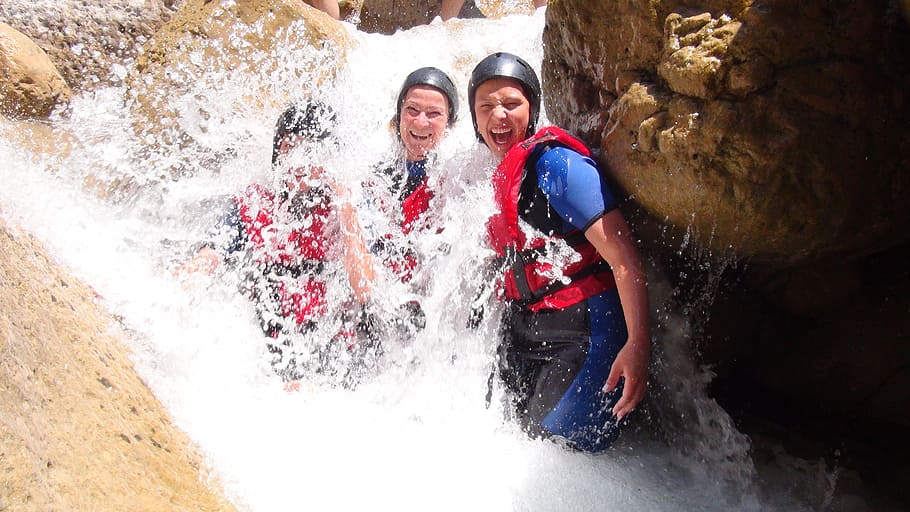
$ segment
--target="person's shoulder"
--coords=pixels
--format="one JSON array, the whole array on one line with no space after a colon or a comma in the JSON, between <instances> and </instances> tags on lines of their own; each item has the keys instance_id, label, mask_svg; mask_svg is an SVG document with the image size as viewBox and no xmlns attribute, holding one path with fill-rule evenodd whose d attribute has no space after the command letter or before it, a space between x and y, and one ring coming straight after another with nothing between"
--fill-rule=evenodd
<instances>
[{"instance_id":1,"label":"person's shoulder","mask_svg":"<svg viewBox=\"0 0 910 512\"><path fill-rule=\"evenodd\" d=\"M391 176L396 174L400 174L404 166L403 160L395 155L389 155L375 163L372 165L373 174L380 176Z\"/></svg>"},{"instance_id":2,"label":"person's shoulder","mask_svg":"<svg viewBox=\"0 0 910 512\"><path fill-rule=\"evenodd\" d=\"M373 170L371 178L363 185L368 188L372 188L378 185L389 190L394 190L400 187L403 178L405 174L405 164L398 158L391 156L376 163L372 167Z\"/></svg>"},{"instance_id":3,"label":"person's shoulder","mask_svg":"<svg viewBox=\"0 0 910 512\"><path fill-rule=\"evenodd\" d=\"M587 159L589 158L572 148L558 143L539 145L534 151L533 156L536 160L538 166L545 165L549 166L556 165L560 165L573 160Z\"/></svg>"}]
</instances>

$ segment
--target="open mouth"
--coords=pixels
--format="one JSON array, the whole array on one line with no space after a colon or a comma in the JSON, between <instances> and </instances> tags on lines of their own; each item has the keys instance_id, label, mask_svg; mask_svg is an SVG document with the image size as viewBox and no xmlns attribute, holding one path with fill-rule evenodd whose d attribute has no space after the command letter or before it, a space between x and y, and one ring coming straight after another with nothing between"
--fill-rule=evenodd
<instances>
[{"instance_id":1,"label":"open mouth","mask_svg":"<svg viewBox=\"0 0 910 512\"><path fill-rule=\"evenodd\" d=\"M409 134L412 138L420 142L428 142L430 141L432 136L430 134L424 135L420 135L410 130Z\"/></svg>"},{"instance_id":2,"label":"open mouth","mask_svg":"<svg viewBox=\"0 0 910 512\"><path fill-rule=\"evenodd\" d=\"M498 146L502 146L507 144L511 140L512 136L512 132L511 128L505 127L497 127L489 130L490 135L493 142Z\"/></svg>"}]
</instances>

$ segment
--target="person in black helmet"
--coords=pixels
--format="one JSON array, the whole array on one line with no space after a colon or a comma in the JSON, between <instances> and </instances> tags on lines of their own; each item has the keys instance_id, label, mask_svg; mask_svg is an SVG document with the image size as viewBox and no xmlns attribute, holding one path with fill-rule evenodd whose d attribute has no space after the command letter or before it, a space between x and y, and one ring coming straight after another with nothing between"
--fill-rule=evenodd
<instances>
[{"instance_id":1,"label":"person in black helmet","mask_svg":"<svg viewBox=\"0 0 910 512\"><path fill-rule=\"evenodd\" d=\"M411 72L405 79L397 96L396 111L393 122L408 162L426 161L429 152L436 147L444 135L447 128L452 126L456 120L458 108L458 96L454 84L447 74L434 67L424 67Z\"/></svg>"},{"instance_id":2,"label":"person in black helmet","mask_svg":"<svg viewBox=\"0 0 910 512\"><path fill-rule=\"evenodd\" d=\"M369 285L373 278L373 266L352 206L341 195L344 191L328 178L320 161L335 144L332 132L335 118L333 111L324 103L312 102L304 108L290 106L280 116L276 124L272 153L273 183L254 184L233 198L229 212L192 259L175 271L180 279L199 271L210 275L223 261L238 269L243 277L242 289L253 299L262 329L268 338L273 368L291 388L309 372L320 374L330 381L353 386L363 368L336 364L337 360L373 363L377 355L376 323L362 308L369 300ZM330 286L348 286L351 297L337 312L327 299ZM329 343L311 339L321 335L331 336ZM358 357L338 353L339 349L346 352L359 351Z\"/></svg>"},{"instance_id":3,"label":"person in black helmet","mask_svg":"<svg viewBox=\"0 0 910 512\"><path fill-rule=\"evenodd\" d=\"M491 178L497 211L488 222L489 241L496 252L501 281L501 295L506 303L498 361L499 373L515 412L525 429L535 435L562 438L577 449L594 452L607 448L618 435L620 422L645 396L650 346L647 291L644 270L629 227L617 207L617 197L605 181L585 144L556 126L536 128L540 109L541 89L536 73L522 58L506 53L494 53L477 64L469 81L468 96L476 136L500 161Z\"/></svg>"},{"instance_id":4,"label":"person in black helmet","mask_svg":"<svg viewBox=\"0 0 910 512\"><path fill-rule=\"evenodd\" d=\"M456 121L459 104L457 91L453 82L446 73L435 67L422 67L408 74L400 88L391 125L395 132L398 143L389 158L375 166L375 180L365 187L374 195L374 200L389 218L388 232L373 244L372 251L401 281L416 286L412 279L418 269L419 257L410 238L429 229L434 229L428 213L435 195L430 186L429 172L433 170L435 150L447 131ZM411 302L407 306L409 323L421 328L423 319L419 304Z\"/></svg>"},{"instance_id":5,"label":"person in black helmet","mask_svg":"<svg viewBox=\"0 0 910 512\"><path fill-rule=\"evenodd\" d=\"M401 147L397 165L388 166L382 170L391 180L390 184L401 205L401 228L406 235L426 212L434 194L428 187L427 169L431 154L444 136L447 129L456 122L458 107L458 95L452 80L442 71L433 67L424 67L411 72L404 81L397 98L396 111L393 121Z\"/></svg>"}]
</instances>

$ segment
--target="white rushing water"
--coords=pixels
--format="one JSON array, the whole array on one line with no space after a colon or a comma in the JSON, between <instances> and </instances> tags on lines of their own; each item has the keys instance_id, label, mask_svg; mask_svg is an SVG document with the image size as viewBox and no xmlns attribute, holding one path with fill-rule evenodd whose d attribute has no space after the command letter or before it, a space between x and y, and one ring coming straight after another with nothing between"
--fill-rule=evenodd
<instances>
[{"instance_id":1,"label":"white rushing water","mask_svg":"<svg viewBox=\"0 0 910 512\"><path fill-rule=\"evenodd\" d=\"M245 84L210 76L191 97L173 97L175 104L199 101L216 116L200 119L186 107L182 128L196 135L201 147L148 157L131 128L134 121L120 85L75 98L70 113L53 118L54 140L75 137L71 153L52 158L23 150L12 138L0 138L0 216L41 238L55 258L99 292L103 305L123 321L140 375L204 453L211 472L238 508L255 512L297 510L493 510L497 511L716 510L804 510L821 505L780 489L759 490L746 439L704 391L708 378L689 356L686 324L661 305L668 292L657 282L653 288L658 349L652 393L651 415L640 411L615 447L597 456L569 452L552 443L527 439L505 420L497 396L487 408L485 398L495 342L493 314L478 331L465 328L467 310L483 258L482 227L490 208L484 176L490 170L486 151L475 145L465 94L472 65L491 52L504 49L522 56L540 70L543 10L532 16L433 24L390 36L350 33L357 40L335 85L323 92L339 111L343 148L325 167L351 187L361 182L394 141L385 125L392 116L398 87L406 74L419 66L434 65L451 73L461 94L460 120L439 151L445 166L433 179L446 204L439 210L446 229L421 240L422 247L450 247L430 263L433 273L425 275L427 327L409 344L390 344L382 372L354 390L313 385L289 394L268 366L264 340L248 300L236 293L230 273L198 278L183 287L170 273L219 215L218 200L256 180L268 180L272 129L280 107L231 109L231 100L246 95ZM131 178L136 186L103 198L86 185L86 176ZM376 291L380 299L399 304L409 297L390 283ZM200 161L180 180L169 179L171 163ZM273 88L300 85L308 78L281 76ZM807 479L824 480L824 471ZM359 214L368 225L370 211Z\"/></svg>"}]
</instances>

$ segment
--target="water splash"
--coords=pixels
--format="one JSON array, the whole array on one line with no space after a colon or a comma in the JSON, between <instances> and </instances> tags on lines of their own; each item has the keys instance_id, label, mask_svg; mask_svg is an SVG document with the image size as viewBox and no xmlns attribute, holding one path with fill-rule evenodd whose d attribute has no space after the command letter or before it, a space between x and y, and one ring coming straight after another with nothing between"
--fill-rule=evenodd
<instances>
[{"instance_id":1,"label":"water splash","mask_svg":"<svg viewBox=\"0 0 910 512\"><path fill-rule=\"evenodd\" d=\"M528 439L503 420L500 397L485 401L495 342L496 311L489 311L480 327L467 329L470 304L484 280L480 265L488 253L482 242L483 225L491 210L486 178L492 164L486 151L476 146L467 111L439 149L441 165L430 182L442 198L434 213L446 229L419 239L419 250L433 256L416 279L425 285L426 328L409 343L390 344L384 370L354 390L313 385L288 394L268 366L264 341L249 302L237 293L230 272L181 286L169 273L217 219L219 202L252 181L268 179L272 124L280 105L234 110L220 107L219 98L241 98L253 87L238 76L211 75L197 88L173 98L181 128L192 134L196 145L149 153L132 130L135 120L127 92L119 86L76 97L67 113L53 118L53 136L72 139L72 149L62 156L28 152L10 138L1 138L0 213L42 238L56 256L103 295L105 305L125 322L139 372L180 425L201 447L214 473L239 509L257 511L298 509L501 510L801 510L803 506L784 497L767 506L754 496L755 472L748 455L749 443L704 390L711 375L694 366L688 325L669 303L658 301L656 383L652 399L668 402L652 409L667 437L632 430L605 454L594 456L569 452L551 443ZM472 65L494 50L511 51L540 69L544 10L530 16L438 23L388 36L351 33L357 43L335 83L321 92L338 108L343 149L326 166L335 177L356 191L394 142L387 125L402 78L414 68L432 64L449 72L463 95ZM398 305L408 293L392 283L377 288L379 301ZM287 73L256 89L277 91L295 80ZM207 102L207 116L195 116L198 98ZM658 284L652 294L668 298L673 292ZM362 211L362 220L369 225L371 212Z\"/></svg>"}]
</instances>

